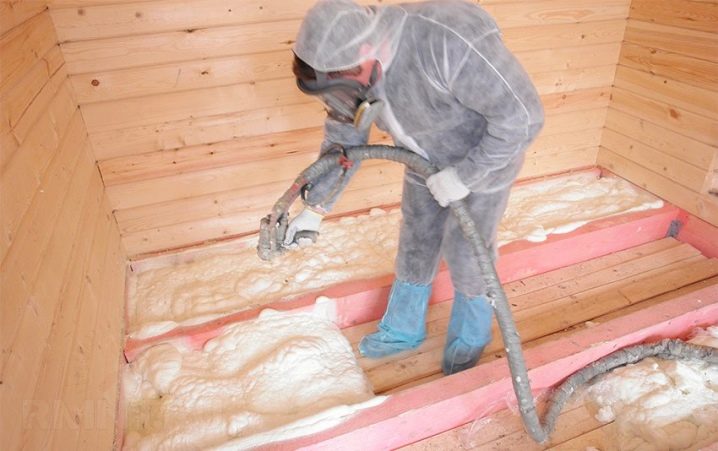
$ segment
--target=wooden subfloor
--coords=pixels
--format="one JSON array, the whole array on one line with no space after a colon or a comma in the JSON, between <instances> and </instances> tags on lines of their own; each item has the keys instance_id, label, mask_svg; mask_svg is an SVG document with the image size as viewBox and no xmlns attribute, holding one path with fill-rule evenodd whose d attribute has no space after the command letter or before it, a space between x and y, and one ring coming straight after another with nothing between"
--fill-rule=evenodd
<instances>
[{"instance_id":1,"label":"wooden subfloor","mask_svg":"<svg viewBox=\"0 0 718 451\"><path fill-rule=\"evenodd\" d=\"M643 309L685 293L718 283L718 259L708 259L693 247L670 237L585 262L507 284L504 288L509 298L524 346L528 348L633 311ZM376 330L376 322L367 323L344 330L377 394L393 393L441 377L440 364L452 301L445 301L431 306L428 313L427 340L416 350L384 359L366 359L358 355L357 345L362 336ZM493 415L490 429L482 428L481 440L464 440L472 424L445 433L415 445L416 449L539 449L525 434L517 416L506 410ZM605 434L610 437L612 424L601 426L579 401L564 411L550 445L563 449L584 449L592 442L600 443ZM494 339L485 351L479 364L504 357L503 346L495 323Z\"/></svg>"}]
</instances>

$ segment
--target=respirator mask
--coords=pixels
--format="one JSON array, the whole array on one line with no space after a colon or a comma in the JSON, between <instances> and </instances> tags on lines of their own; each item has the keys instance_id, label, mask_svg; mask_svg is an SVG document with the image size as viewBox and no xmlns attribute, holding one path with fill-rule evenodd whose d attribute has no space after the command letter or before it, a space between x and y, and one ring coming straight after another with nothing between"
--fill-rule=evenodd
<instances>
[{"instance_id":1,"label":"respirator mask","mask_svg":"<svg viewBox=\"0 0 718 451\"><path fill-rule=\"evenodd\" d=\"M352 123L358 129L363 131L368 129L381 112L383 104L380 100L369 98L368 92L379 77L379 63L377 62L373 65L367 86L354 79L342 77L336 73L330 73L315 71L315 79L297 77L298 88L304 93L318 98L324 105L328 115L339 122Z\"/></svg>"}]
</instances>

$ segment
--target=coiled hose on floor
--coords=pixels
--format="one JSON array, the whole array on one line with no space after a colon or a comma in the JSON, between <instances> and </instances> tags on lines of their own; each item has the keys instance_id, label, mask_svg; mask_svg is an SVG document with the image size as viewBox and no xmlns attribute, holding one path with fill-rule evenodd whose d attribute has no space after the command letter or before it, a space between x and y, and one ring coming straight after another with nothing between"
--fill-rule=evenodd
<instances>
[{"instance_id":1,"label":"coiled hose on floor","mask_svg":"<svg viewBox=\"0 0 718 451\"><path fill-rule=\"evenodd\" d=\"M718 349L695 345L678 340L664 340L658 343L633 346L611 354L593 363L569 377L552 394L544 420L540 421L532 393L519 337L509 304L495 269L491 251L481 237L464 201L452 202L449 207L457 219L464 234L474 250L478 261L480 272L487 287L487 294L493 306L507 353L507 359L520 412L527 432L538 443L546 442L555 425L556 420L564 404L578 387L596 376L621 366L639 361L647 357L699 359L713 364L718 364ZM421 156L403 148L383 145L364 145L346 148L343 152L331 152L324 155L300 174L287 192L276 202L270 215L262 219L258 252L261 258L267 260L284 251L283 241L288 219L287 211L304 187L331 170L337 170L350 161L360 161L372 159L382 159L401 163L426 179L439 170Z\"/></svg>"}]
</instances>

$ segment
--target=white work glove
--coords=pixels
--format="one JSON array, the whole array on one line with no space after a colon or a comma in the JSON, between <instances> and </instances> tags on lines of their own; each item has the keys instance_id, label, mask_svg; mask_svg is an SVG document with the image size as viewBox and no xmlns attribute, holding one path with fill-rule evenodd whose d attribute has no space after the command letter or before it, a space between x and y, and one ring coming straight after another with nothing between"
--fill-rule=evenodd
<instances>
[{"instance_id":1,"label":"white work glove","mask_svg":"<svg viewBox=\"0 0 718 451\"><path fill-rule=\"evenodd\" d=\"M318 232L323 218L322 214L309 208L305 208L297 217L290 221L286 233L284 243L285 247L291 245L294 241L295 236L297 232L305 231ZM300 247L310 243L298 243Z\"/></svg>"},{"instance_id":2,"label":"white work glove","mask_svg":"<svg viewBox=\"0 0 718 451\"><path fill-rule=\"evenodd\" d=\"M470 190L466 186L459 178L454 167L449 166L426 179L426 184L431 193L439 204L443 207L448 206L451 202L465 198L470 194Z\"/></svg>"}]
</instances>

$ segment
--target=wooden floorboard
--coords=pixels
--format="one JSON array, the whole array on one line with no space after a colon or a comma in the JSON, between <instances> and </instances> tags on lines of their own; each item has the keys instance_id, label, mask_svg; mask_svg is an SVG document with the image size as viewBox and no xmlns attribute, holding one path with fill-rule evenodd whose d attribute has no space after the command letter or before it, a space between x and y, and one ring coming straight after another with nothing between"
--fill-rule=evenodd
<instances>
[{"instance_id":1,"label":"wooden floorboard","mask_svg":"<svg viewBox=\"0 0 718 451\"><path fill-rule=\"evenodd\" d=\"M527 346L532 342L641 302L718 274L718 260L705 258L692 246L667 238L589 261L509 284L505 287L520 334ZM427 321L427 339L418 349L382 359L366 359L358 354L357 345L362 336L376 330L376 321L344 329L345 335L352 344L360 364L367 374L377 393L393 392L439 377L440 365L451 306L451 300L430 306ZM494 339L485 351L482 362L490 361L503 356L503 346L497 326L493 326Z\"/></svg>"},{"instance_id":2,"label":"wooden floorboard","mask_svg":"<svg viewBox=\"0 0 718 451\"><path fill-rule=\"evenodd\" d=\"M526 349L567 336L575 332L666 301L706 287L718 285L718 259L708 259L689 245L668 238L509 284L504 287L510 302ZM510 449L533 450L545 449L570 450L593 448L617 449L615 426L611 423L603 425L596 420L591 406L580 395L574 397L563 410L550 442L542 446L533 442L526 433L517 412L506 409L487 417L424 440L404 448L416 451L454 449L503 450ZM431 307L429 325L429 339L418 350L393 359L384 359L377 365L375 360L359 359L376 388L387 393L395 393L410 387L441 378L439 367L450 306L448 301ZM501 340L496 336L482 358L480 364L503 357ZM346 329L347 335L354 345L364 332L373 330L373 323ZM711 445L708 441L700 446Z\"/></svg>"}]
</instances>

